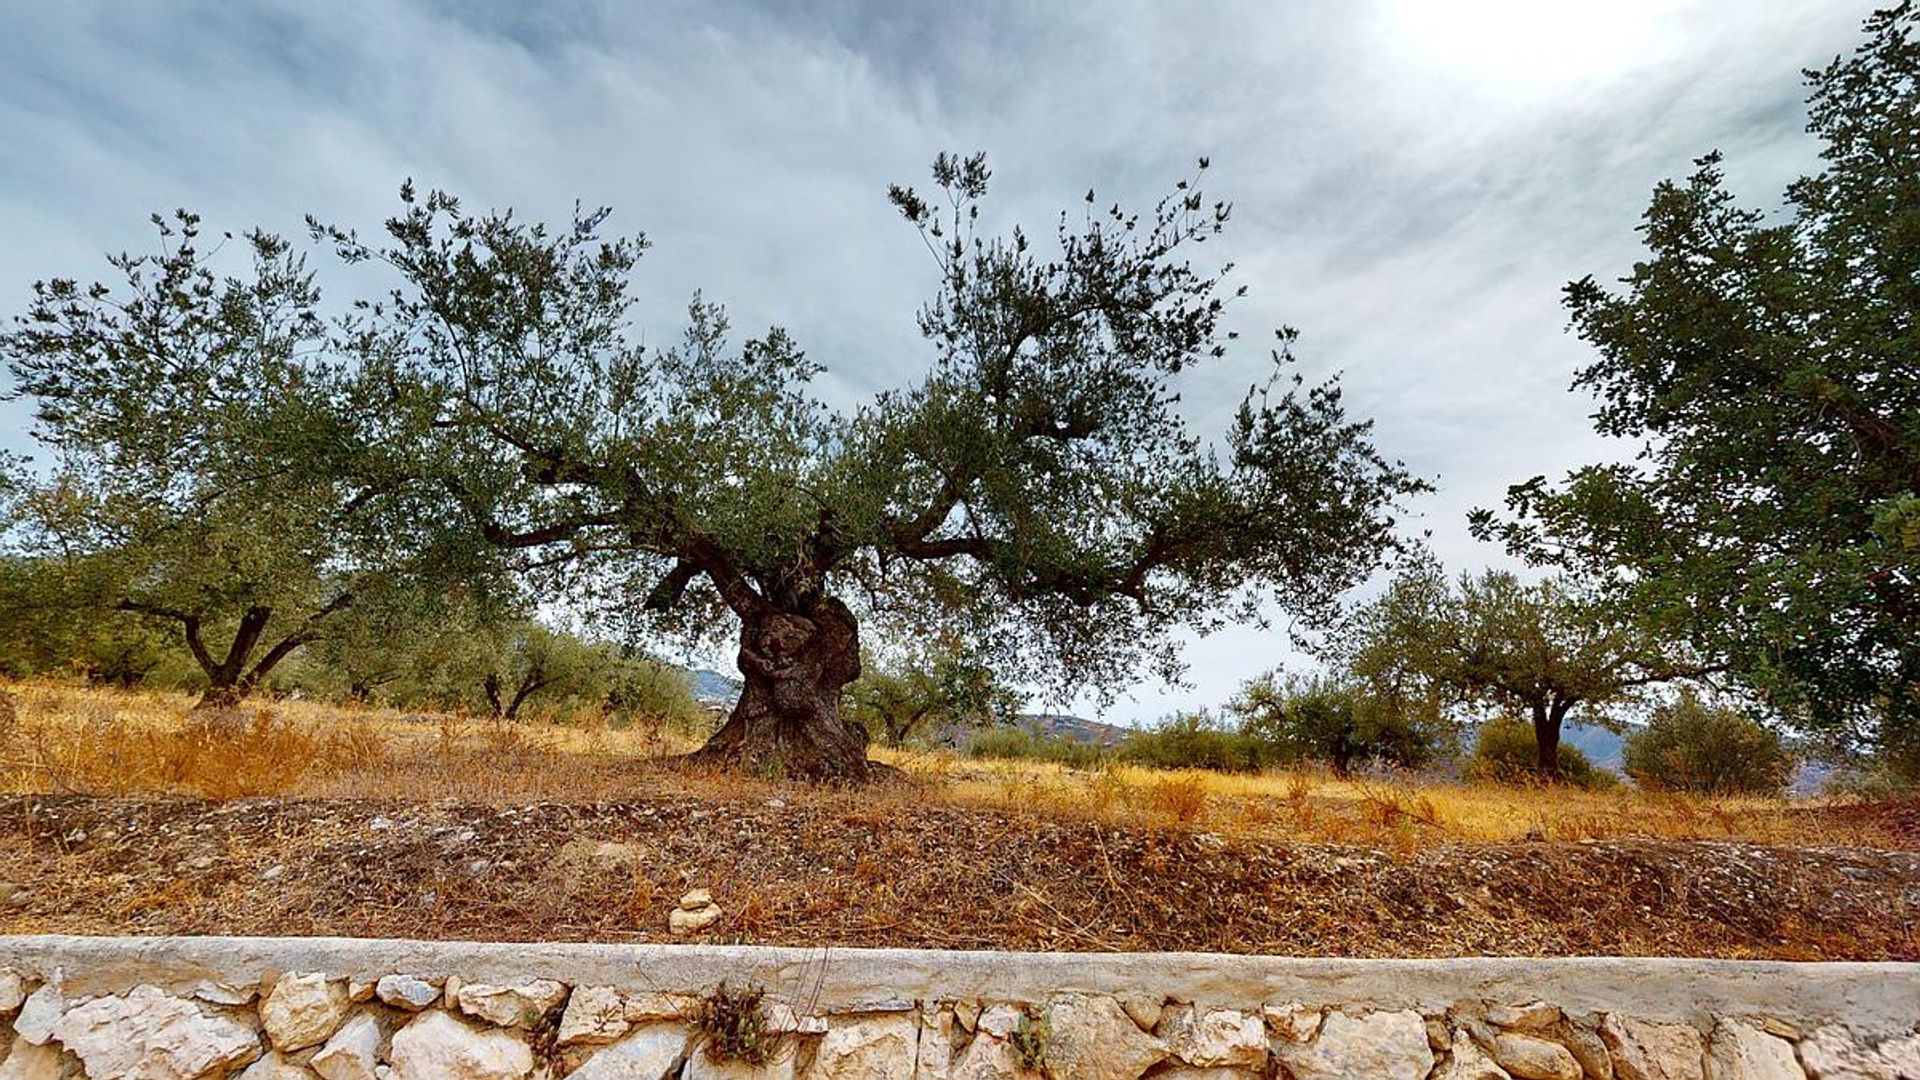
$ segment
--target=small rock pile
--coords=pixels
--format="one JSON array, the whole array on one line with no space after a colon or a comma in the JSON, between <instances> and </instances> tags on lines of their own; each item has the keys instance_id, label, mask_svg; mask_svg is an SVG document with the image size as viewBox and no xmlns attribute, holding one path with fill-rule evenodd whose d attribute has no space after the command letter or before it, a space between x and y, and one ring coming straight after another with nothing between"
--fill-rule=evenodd
<instances>
[{"instance_id":1,"label":"small rock pile","mask_svg":"<svg viewBox=\"0 0 1920 1080\"><path fill-rule=\"evenodd\" d=\"M699 1030L700 996L611 986L572 986L545 977L495 984L425 973L390 973L364 979L317 972L286 972L247 988L204 982L189 988L142 984L113 995L66 996L60 979L0 970L0 1080L536 1080L1036 1080L1254 1080L1258 1078L1420 1080L1887 1080L1920 1077L1920 1034L1867 1040L1840 1023L1806 1030L1767 1016L1720 1017L1703 1026L1643 1019L1617 1012L1575 1016L1550 1003L1462 1001L1441 1014L1285 1001L1247 1010L1152 997L1062 993L1044 1002L955 1000L870 1003L855 1011L820 1016L789 1001L766 999L755 1016L754 1037L767 1055L758 1065L726 1057L719 1040ZM680 909L696 919L717 907L697 892Z\"/></svg>"},{"instance_id":2,"label":"small rock pile","mask_svg":"<svg viewBox=\"0 0 1920 1080\"><path fill-rule=\"evenodd\" d=\"M669 930L676 935L691 934L707 928L720 920L724 912L713 900L709 891L705 889L695 889L685 894L680 900L675 910L669 914Z\"/></svg>"}]
</instances>

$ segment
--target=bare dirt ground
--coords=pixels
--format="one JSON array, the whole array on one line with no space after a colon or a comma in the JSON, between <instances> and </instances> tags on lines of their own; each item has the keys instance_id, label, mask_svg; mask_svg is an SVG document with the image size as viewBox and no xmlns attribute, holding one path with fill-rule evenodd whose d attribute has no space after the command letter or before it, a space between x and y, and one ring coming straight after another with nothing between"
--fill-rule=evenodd
<instances>
[{"instance_id":1,"label":"bare dirt ground","mask_svg":"<svg viewBox=\"0 0 1920 1080\"><path fill-rule=\"evenodd\" d=\"M1278 841L1199 828L933 804L912 787L878 798L761 785L730 795L699 791L589 803L406 802L344 797L253 798L219 802L181 796L0 795L0 932L333 935L510 940L668 941L667 914L687 888L710 888L726 917L694 940L796 945L1079 950L1184 950L1362 956L1647 954L1804 959L1920 959L1920 815L1911 804L1777 810L1833 818L1832 829L1873 834L1881 846L1822 846L1669 838L1464 842L1437 837L1407 848Z\"/></svg>"}]
</instances>

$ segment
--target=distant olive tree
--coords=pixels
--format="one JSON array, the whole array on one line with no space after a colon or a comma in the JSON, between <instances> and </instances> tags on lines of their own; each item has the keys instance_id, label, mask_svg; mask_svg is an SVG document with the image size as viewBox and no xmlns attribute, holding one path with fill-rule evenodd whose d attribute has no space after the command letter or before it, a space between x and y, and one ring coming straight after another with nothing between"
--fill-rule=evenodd
<instances>
[{"instance_id":1,"label":"distant olive tree","mask_svg":"<svg viewBox=\"0 0 1920 1080\"><path fill-rule=\"evenodd\" d=\"M1247 683L1226 709L1239 720L1241 732L1259 749L1264 762L1320 762L1330 767L1337 776L1347 776L1356 764L1380 764L1411 768L1430 761L1447 741L1447 723L1438 710L1408 708L1393 699L1371 693L1365 683L1327 675L1307 676L1270 672Z\"/></svg>"}]
</instances>

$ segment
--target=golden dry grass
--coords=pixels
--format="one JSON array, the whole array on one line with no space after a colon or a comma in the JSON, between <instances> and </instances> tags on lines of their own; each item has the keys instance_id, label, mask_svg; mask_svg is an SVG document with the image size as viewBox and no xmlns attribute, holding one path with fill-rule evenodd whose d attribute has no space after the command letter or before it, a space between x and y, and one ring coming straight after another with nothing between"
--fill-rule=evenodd
<instances>
[{"instance_id":1,"label":"golden dry grass","mask_svg":"<svg viewBox=\"0 0 1920 1080\"><path fill-rule=\"evenodd\" d=\"M693 748L694 735L645 724L615 731L589 714L569 722L505 723L478 718L298 701L258 702L217 718L194 713L190 696L156 691L115 691L33 681L11 686L12 717L0 712L0 792L111 795L184 794L219 800L272 795L503 803L587 803L666 794L729 800L778 797L883 817L903 803L982 809L1021 816L1191 830L1270 841L1359 844L1405 856L1437 844L1617 839L1724 840L1811 847L1908 847L1912 842L1875 814L1825 813L1833 804L1604 791L1430 782L1389 778L1338 779L1312 770L1236 775L1115 765L1093 772L1036 762L971 760L948 753L875 749L875 756L904 772L909 783L864 791L810 790L734 777L704 777L658 768L659 758Z\"/></svg>"}]
</instances>

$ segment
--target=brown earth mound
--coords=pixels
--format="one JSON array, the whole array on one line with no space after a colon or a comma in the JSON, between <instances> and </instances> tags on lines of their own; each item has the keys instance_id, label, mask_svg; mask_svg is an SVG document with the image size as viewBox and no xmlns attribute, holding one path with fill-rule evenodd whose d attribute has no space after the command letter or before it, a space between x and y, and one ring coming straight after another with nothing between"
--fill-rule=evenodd
<instances>
[{"instance_id":1,"label":"brown earth mound","mask_svg":"<svg viewBox=\"0 0 1920 1080\"><path fill-rule=\"evenodd\" d=\"M306 799L215 803L177 798L0 797L0 932L17 933L319 935L519 940L668 941L667 913L689 888L709 888L725 917L690 940L796 945L1075 950L1182 950L1360 956L1648 954L1805 959L1919 959L1920 853L1657 839L1437 845L1397 856L1367 848L1220 838L1207 832L1031 818L955 808L753 797L730 801L689 797L581 805L501 806Z\"/></svg>"}]
</instances>

